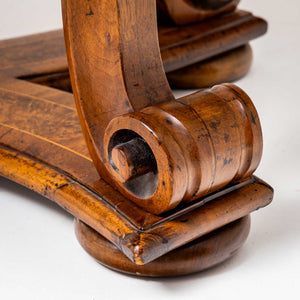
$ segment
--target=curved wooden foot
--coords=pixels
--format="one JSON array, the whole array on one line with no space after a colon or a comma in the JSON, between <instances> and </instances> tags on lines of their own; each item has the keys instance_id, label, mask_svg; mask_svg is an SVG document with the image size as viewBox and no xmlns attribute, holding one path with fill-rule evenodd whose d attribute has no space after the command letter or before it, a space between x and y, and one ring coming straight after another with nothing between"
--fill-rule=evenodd
<instances>
[{"instance_id":1,"label":"curved wooden foot","mask_svg":"<svg viewBox=\"0 0 300 300\"><path fill-rule=\"evenodd\" d=\"M251 66L253 55L251 46L248 44L212 58L166 74L171 86L178 88L202 88L209 87L222 82L232 82L246 75Z\"/></svg>"},{"instance_id":2,"label":"curved wooden foot","mask_svg":"<svg viewBox=\"0 0 300 300\"><path fill-rule=\"evenodd\" d=\"M160 277L185 275L195 273L212 267L232 257L243 244L247 238L250 228L250 216L246 216L192 242L168 253L161 257L145 265L140 266L133 263L110 242L84 223L77 219L75 222L75 229L76 235L80 243L85 250L100 263L109 268L120 272L139 276Z\"/></svg>"}]
</instances>

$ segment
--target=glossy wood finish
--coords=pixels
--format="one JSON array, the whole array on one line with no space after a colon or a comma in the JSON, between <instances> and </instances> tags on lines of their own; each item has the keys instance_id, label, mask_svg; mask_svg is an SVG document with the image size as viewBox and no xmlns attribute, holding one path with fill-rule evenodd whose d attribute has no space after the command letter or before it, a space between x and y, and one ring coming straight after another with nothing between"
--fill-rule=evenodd
<instances>
[{"instance_id":1,"label":"glossy wood finish","mask_svg":"<svg viewBox=\"0 0 300 300\"><path fill-rule=\"evenodd\" d=\"M159 19L165 22L171 21L178 25L184 25L205 20L205 19L213 17L218 15L224 13L234 10L239 2L239 0L157 0L158 11Z\"/></svg>"},{"instance_id":2,"label":"glossy wood finish","mask_svg":"<svg viewBox=\"0 0 300 300\"><path fill-rule=\"evenodd\" d=\"M253 57L251 47L249 44L226 52L195 64L170 72L166 74L170 85L175 88L198 89L212 86L224 82L232 82L246 75L251 66ZM31 76L25 76L26 80L48 86L54 87L65 91L72 92L72 89L68 70L61 70L61 71L49 74L42 74ZM64 39L60 31L57 31L58 38L61 34L61 41Z\"/></svg>"},{"instance_id":3,"label":"glossy wood finish","mask_svg":"<svg viewBox=\"0 0 300 300\"><path fill-rule=\"evenodd\" d=\"M108 145L110 141L106 127L112 118L131 111L135 117L141 114L138 110L148 106L142 113L148 117L163 112L165 105L171 111L179 102L174 101L164 73L160 53L164 53L164 67L178 68L195 63L194 49L202 50L199 42L203 36L195 35L191 42L188 36L182 37L182 48L177 42L159 50L155 20L155 2L148 0L142 9L140 2L109 1L101 2L94 0L86 2L65 0L64 7L67 47L70 61L71 77L80 116L79 121L73 99L67 77L67 65L61 35L54 33L0 42L0 144L0 174L38 192L57 203L112 243L131 261L137 265L147 264L168 253L225 225L235 221L270 203L273 195L272 188L251 174L259 160L261 143L254 142L259 136L259 125L255 111L245 94L233 86L218 87L207 93L225 107L221 112L224 119L216 117L220 123L229 121L226 115L235 116L237 128L232 136L239 137L245 142L241 161L252 152L258 156L243 167L244 172L237 171L228 173L242 174L238 181L232 181L220 190L211 191L190 203L182 202L171 210L158 215L147 211L132 202L108 183L113 173L103 171L104 177L99 176L102 164L109 162L101 157L101 138L107 136ZM234 48L252 36L260 35L264 23L250 16L240 22L228 22L244 29L239 34L231 35L233 26L207 32L203 35L211 37L213 51L206 51L211 55ZM156 165L136 158L136 153L129 152L126 139L123 144L114 145L114 162L127 165L121 177L124 182L153 170ZM204 93L200 93L180 100L195 111L202 105L206 105ZM201 265L201 254L195 256L198 270L216 263L228 257L225 245L214 262L209 258ZM137 23L144 34L150 27L149 41L137 43L134 48L132 38L142 37L141 33L135 34ZM217 30L224 30L224 49L217 46ZM181 150L174 136L180 131L169 136L170 145L175 145L174 149ZM168 34L164 42L176 41L177 35ZM141 145L139 152L148 152L149 145L147 140L148 148ZM115 13L116 4L121 10L121 18ZM183 36L196 28L182 30ZM139 138L133 135L133 143L140 143ZM85 140L82 134L80 120L85 130ZM190 162L195 170L197 166L197 160ZM244 108L240 111L234 105L239 103ZM252 116L253 124L249 124L249 111ZM219 241L226 241L224 231ZM97 172L89 152L96 161ZM214 140L218 143L222 141L216 135ZM197 117L191 120L197 123L201 119ZM259 150L252 151L256 143ZM219 96L224 96L227 101L223 101ZM185 254L178 257L178 263ZM247 135L248 130L254 134ZM184 51L186 59L182 59ZM190 265L190 273L194 270ZM141 15L145 23L141 22ZM171 54L172 47L175 54Z\"/></svg>"},{"instance_id":4,"label":"glossy wood finish","mask_svg":"<svg viewBox=\"0 0 300 300\"><path fill-rule=\"evenodd\" d=\"M247 238L250 228L250 217L246 216L217 230L179 248L145 265L137 265L133 263L112 244L91 228L77 219L75 222L75 230L77 238L84 249L99 262L109 268L124 273L138 276L163 277L167 277L183 275L199 272L216 265L226 260L236 254Z\"/></svg>"},{"instance_id":5,"label":"glossy wood finish","mask_svg":"<svg viewBox=\"0 0 300 300\"><path fill-rule=\"evenodd\" d=\"M245 11L237 10L234 12L201 22L181 27L178 26L164 25L159 26L159 38L161 50L161 56L163 61L165 72L173 71L218 55L246 44L251 40L264 34L267 30L267 23L262 19L254 16L250 13Z\"/></svg>"},{"instance_id":6,"label":"glossy wood finish","mask_svg":"<svg viewBox=\"0 0 300 300\"><path fill-rule=\"evenodd\" d=\"M247 43L252 39L266 33L267 25L265 21L252 15L248 12L238 10L231 13L224 15L202 22L182 27L160 24L158 30L159 41L164 68L167 73L184 68L191 65L191 77L199 78L199 83L198 88L204 87L207 83L201 87L201 80L206 80L207 76L212 76L210 87L220 81L212 79L215 74L205 68L206 73L202 73L202 69L197 70L200 66L198 63L213 57L215 67L219 69L223 69L223 56L224 52L229 51ZM54 31L44 36L35 35L26 38L28 44L36 45L40 39L44 39L44 44L39 44L39 50L43 53L48 52L50 47L53 52L53 57L59 58L61 68L50 74L44 72L40 74L25 74L27 79L48 85L55 83L56 87L64 90L71 91L71 87L68 68L65 55L63 31ZM240 61L239 56L245 57L240 53L236 53L232 60L225 59L229 78L224 77L224 82L228 82L232 76L236 72L236 60ZM186 88L192 88L195 84L195 79L189 83L187 78L189 69L185 69L182 75ZM178 71L177 76L178 80L181 78ZM220 39L222 42L222 47L220 47ZM216 56L221 54L220 58ZM193 63L196 68L193 69Z\"/></svg>"},{"instance_id":7,"label":"glossy wood finish","mask_svg":"<svg viewBox=\"0 0 300 300\"><path fill-rule=\"evenodd\" d=\"M29 132L1 123L1 134L5 137L1 141L0 156L1 160L0 169L0 174L5 177L34 190L57 203L70 213L79 218L115 245L135 264L144 265L173 250L191 241L240 218L270 203L273 195L272 188L260 180L255 178L217 193L201 198L192 205L184 206L161 216L152 215L136 206L114 190L102 180L92 176L97 175L93 168L87 168L91 161L87 159L86 164L74 155L76 150L58 144L42 136L33 135ZM54 159L60 162L60 169L52 166ZM9 141L18 137L20 141L14 143ZM67 175L70 170L70 166L74 169L73 173ZM48 162L39 162L47 156ZM20 150L16 151L11 149L17 146ZM30 149L24 150L27 145L31 145ZM11 147L3 147L8 142ZM44 125L39 119L38 124L42 126ZM80 172L77 177L75 171Z\"/></svg>"},{"instance_id":8,"label":"glossy wood finish","mask_svg":"<svg viewBox=\"0 0 300 300\"><path fill-rule=\"evenodd\" d=\"M236 87L217 87L209 93L201 93L175 100L167 81L160 54L156 21L156 4L155 0L139 1L105 1L93 0L85 4L81 1L67 0L63 4L65 38L72 85L80 121L90 153L99 175L121 192L125 196L150 212L158 214L174 208L182 201L191 201L225 186L232 181L238 181L251 175L255 170L259 162L262 149L261 130L257 114L251 101L245 93ZM185 145L189 145L190 150L184 151ZM152 167L145 160L146 156Z\"/></svg>"},{"instance_id":9,"label":"glossy wood finish","mask_svg":"<svg viewBox=\"0 0 300 300\"><path fill-rule=\"evenodd\" d=\"M104 149L107 149L106 156L106 161L110 161L113 150L121 145L129 151L133 148L129 145L137 138L148 144L149 156L154 156L153 168L136 178L131 178L126 182L119 179L118 173L128 173L126 164L118 162L118 169L112 160L109 171L121 185L120 190L129 198L148 211L158 214L176 207L181 201L190 202L224 187L231 182L237 182L250 176L256 169L260 161L262 150L262 136L260 124L257 113L250 99L242 90L235 86L227 84L214 87L210 90L198 92L185 97L146 108L141 111L121 116L111 121L106 130L104 141ZM143 152L142 157L147 156Z\"/></svg>"},{"instance_id":10,"label":"glossy wood finish","mask_svg":"<svg viewBox=\"0 0 300 300\"><path fill-rule=\"evenodd\" d=\"M94 229L115 245L131 260L138 264L144 264L154 260L162 255L226 224L244 216L255 210L268 204L272 199L273 192L269 186L255 178L238 186L230 188L221 193L216 193L203 198L191 205L182 206L162 216L156 216L141 209L113 189L99 177L90 158L84 141L71 94L51 88L33 84L26 81L3 77L0 90L1 117L0 124L1 148L0 171L1 175L26 186L53 200ZM41 71L46 64L51 71L53 62L35 63L37 56L33 55L31 64L28 55L25 63L14 72L24 69L33 73ZM29 118L34 112L35 118Z\"/></svg>"},{"instance_id":11,"label":"glossy wood finish","mask_svg":"<svg viewBox=\"0 0 300 300\"><path fill-rule=\"evenodd\" d=\"M248 44L206 60L169 73L166 75L171 86L175 88L184 88L184 89L209 87L222 82L232 82L246 75L251 66L253 57L251 46Z\"/></svg>"},{"instance_id":12,"label":"glossy wood finish","mask_svg":"<svg viewBox=\"0 0 300 300\"><path fill-rule=\"evenodd\" d=\"M109 122L114 118L123 114L139 110L147 106L174 99L173 95L166 79L161 61L157 36L155 0L135 1L106 1L94 0L84 3L79 0L62 0L65 37L71 80L79 117L88 147L95 166L101 177L118 188L118 184L113 181L107 169L107 163L103 146L104 132Z\"/></svg>"}]
</instances>

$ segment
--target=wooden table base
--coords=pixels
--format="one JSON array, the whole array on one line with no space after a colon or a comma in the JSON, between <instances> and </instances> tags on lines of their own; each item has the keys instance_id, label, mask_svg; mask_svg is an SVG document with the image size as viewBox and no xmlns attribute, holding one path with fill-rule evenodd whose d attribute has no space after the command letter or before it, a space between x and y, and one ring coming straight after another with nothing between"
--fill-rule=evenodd
<instances>
[{"instance_id":1,"label":"wooden table base","mask_svg":"<svg viewBox=\"0 0 300 300\"><path fill-rule=\"evenodd\" d=\"M173 276L194 273L215 265L232 256L243 244L249 232L250 213L272 202L273 191L270 186L255 176L251 176L240 182L232 184L187 204L183 204L168 212L160 215L152 214L130 201L101 178L97 172L89 154L82 132L70 87L69 77L62 32L58 31L49 33L0 42L0 174L41 194L55 202L84 223L77 221L76 226L77 236L84 249L104 265L126 273L147 276ZM246 44L253 38L265 31L265 22L239 11L228 19L233 26L227 28L226 48L222 48L222 53ZM198 50L189 52L189 65L221 53L215 42L218 37L213 31L208 42L208 35L200 35L194 45ZM166 71L170 72L188 65L181 65L181 56L174 56L166 44L173 43L168 32L164 36L166 45L161 48ZM246 46L238 50L245 63L249 62L249 48ZM231 18L238 18L242 35L233 39L236 23ZM224 66L225 59L216 60L218 66ZM204 45L211 46L210 51L197 46ZM178 37L174 32L172 39ZM179 75L182 81L184 76Z\"/></svg>"},{"instance_id":2,"label":"wooden table base","mask_svg":"<svg viewBox=\"0 0 300 300\"><path fill-rule=\"evenodd\" d=\"M140 266L133 263L114 245L104 238L93 229L77 219L75 221L75 229L76 235L82 247L93 257L100 263L105 266L116 271L137 276L158 277L168 277L191 274L202 271L217 265L232 257L240 248L244 243L250 231L250 216L246 216L196 240L181 247L145 265Z\"/></svg>"}]
</instances>

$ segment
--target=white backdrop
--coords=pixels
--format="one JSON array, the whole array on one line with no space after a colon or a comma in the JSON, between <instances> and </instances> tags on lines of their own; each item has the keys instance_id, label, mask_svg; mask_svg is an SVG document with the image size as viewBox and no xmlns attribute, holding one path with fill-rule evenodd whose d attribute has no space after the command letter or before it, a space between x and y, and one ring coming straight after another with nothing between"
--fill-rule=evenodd
<instances>
[{"instance_id":1,"label":"white backdrop","mask_svg":"<svg viewBox=\"0 0 300 300\"><path fill-rule=\"evenodd\" d=\"M252 230L246 244L234 258L221 265L203 273L174 279L144 279L127 276L108 270L97 263L82 250L74 235L72 217L48 200L5 179L0 178L0 299L137 299L224 299L299 299L300 295L300 120L299 76L300 72L300 2L296 0L279 1L269 0L243 0L240 7L246 8L267 19L270 27L267 35L253 42L255 57L253 66L247 77L236 83L252 97L260 116L264 133L264 154L262 162L256 174L276 188L274 202L268 207L252 215ZM60 0L0 0L0 39L61 28Z\"/></svg>"}]
</instances>

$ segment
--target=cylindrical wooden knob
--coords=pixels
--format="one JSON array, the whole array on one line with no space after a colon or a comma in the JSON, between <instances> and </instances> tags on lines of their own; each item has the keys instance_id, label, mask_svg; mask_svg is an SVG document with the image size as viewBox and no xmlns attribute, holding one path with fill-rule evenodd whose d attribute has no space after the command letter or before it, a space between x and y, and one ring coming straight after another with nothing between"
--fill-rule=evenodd
<instances>
[{"instance_id":1,"label":"cylindrical wooden knob","mask_svg":"<svg viewBox=\"0 0 300 300\"><path fill-rule=\"evenodd\" d=\"M140 138L135 138L129 141L118 145L113 148L111 152L111 163L114 169L114 176L121 182L127 182L130 180L147 173L155 169L156 168L156 164L154 156L151 150L144 140Z\"/></svg>"},{"instance_id":2,"label":"cylindrical wooden knob","mask_svg":"<svg viewBox=\"0 0 300 300\"><path fill-rule=\"evenodd\" d=\"M145 108L140 112L131 113L117 118L111 121L106 130L104 145L108 162L107 166L116 181L117 187L128 197L150 212L158 214L173 208L182 201L192 201L217 190L232 182L236 182L251 175L259 164L262 152L262 137L260 124L256 110L249 97L239 88L230 84L216 86L210 90L198 92L180 99Z\"/></svg>"}]
</instances>

